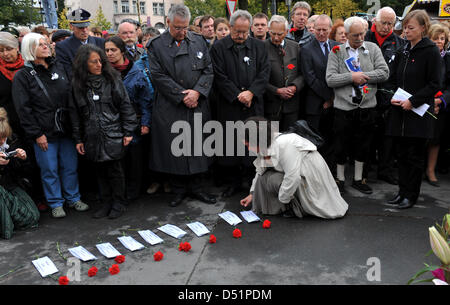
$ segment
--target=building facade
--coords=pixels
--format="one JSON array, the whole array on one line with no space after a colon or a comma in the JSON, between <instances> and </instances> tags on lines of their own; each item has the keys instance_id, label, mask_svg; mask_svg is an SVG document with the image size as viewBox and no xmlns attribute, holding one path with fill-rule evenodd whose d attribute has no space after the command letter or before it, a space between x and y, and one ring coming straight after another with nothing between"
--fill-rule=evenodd
<instances>
[{"instance_id":1,"label":"building facade","mask_svg":"<svg viewBox=\"0 0 450 305\"><path fill-rule=\"evenodd\" d=\"M165 28L165 20L171 6L175 4L183 3L183 0L65 0L65 5L69 13L70 11L80 8L83 8L91 13L91 18L95 18L99 6L101 6L106 19L113 24L113 30L115 31L122 20L129 18L140 20L141 25L150 25L160 29Z\"/></svg>"}]
</instances>

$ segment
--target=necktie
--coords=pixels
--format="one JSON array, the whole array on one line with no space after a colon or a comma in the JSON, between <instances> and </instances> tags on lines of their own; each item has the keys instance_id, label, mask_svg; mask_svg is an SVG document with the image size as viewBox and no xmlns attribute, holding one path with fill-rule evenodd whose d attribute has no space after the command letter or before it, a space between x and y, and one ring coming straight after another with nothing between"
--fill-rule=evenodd
<instances>
[{"instance_id":1,"label":"necktie","mask_svg":"<svg viewBox=\"0 0 450 305\"><path fill-rule=\"evenodd\" d=\"M284 49L281 45L282 44L278 45L279 50L281 55L284 56L286 55L286 53Z\"/></svg>"},{"instance_id":2,"label":"necktie","mask_svg":"<svg viewBox=\"0 0 450 305\"><path fill-rule=\"evenodd\" d=\"M328 43L326 41L323 45L325 50L325 54L324 52L326 59L328 57L329 53Z\"/></svg>"}]
</instances>

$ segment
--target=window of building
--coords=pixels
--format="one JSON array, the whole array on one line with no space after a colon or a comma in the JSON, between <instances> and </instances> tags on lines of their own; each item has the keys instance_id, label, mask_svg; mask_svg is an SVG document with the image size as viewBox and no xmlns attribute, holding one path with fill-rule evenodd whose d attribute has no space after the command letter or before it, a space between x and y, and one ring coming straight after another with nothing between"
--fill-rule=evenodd
<instances>
[{"instance_id":1,"label":"window of building","mask_svg":"<svg viewBox=\"0 0 450 305\"><path fill-rule=\"evenodd\" d=\"M130 12L129 5L129 1L127 0L123 0L121 1L122 7L122 13L128 13Z\"/></svg>"},{"instance_id":2,"label":"window of building","mask_svg":"<svg viewBox=\"0 0 450 305\"><path fill-rule=\"evenodd\" d=\"M164 3L155 3L154 1L153 6L153 15L158 16L164 16Z\"/></svg>"},{"instance_id":3,"label":"window of building","mask_svg":"<svg viewBox=\"0 0 450 305\"><path fill-rule=\"evenodd\" d=\"M142 15L146 15L145 2L140 2L140 12Z\"/></svg>"},{"instance_id":4,"label":"window of building","mask_svg":"<svg viewBox=\"0 0 450 305\"><path fill-rule=\"evenodd\" d=\"M118 1L114 1L113 3L114 13L117 14L118 12Z\"/></svg>"}]
</instances>

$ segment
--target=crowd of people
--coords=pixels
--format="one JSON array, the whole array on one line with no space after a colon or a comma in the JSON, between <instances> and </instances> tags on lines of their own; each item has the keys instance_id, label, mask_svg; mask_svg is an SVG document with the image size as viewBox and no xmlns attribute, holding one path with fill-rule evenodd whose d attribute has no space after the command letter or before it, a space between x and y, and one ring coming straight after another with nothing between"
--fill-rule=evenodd
<instances>
[{"instance_id":1,"label":"crowd of people","mask_svg":"<svg viewBox=\"0 0 450 305\"><path fill-rule=\"evenodd\" d=\"M92 217L113 219L121 216L130 204L144 193L154 194L159 190L174 194L168 205L175 208L188 197L210 204L216 203L216 197L207 191L207 179L224 188L221 197L226 198L247 190L250 194L239 203L259 213L301 217L306 214L324 218L343 217L349 207L341 195L346 194L347 184L366 195L373 191L367 181L372 171L378 179L398 186L398 193L388 203L399 209L411 208L417 201L424 177L432 186L440 187L435 171L448 169L446 133L448 129L447 104L450 98L449 24L431 20L425 10L413 10L402 21L402 29L394 28L398 20L394 10L388 6L380 9L373 21L354 16L334 21L327 15L312 15L308 2L301 1L292 6L289 23L285 17L237 10L229 19L203 16L192 17L186 5L175 5L168 11L167 30L162 32L129 19L122 21L115 35L90 27L90 13L81 8L69 13L70 29L49 31L43 26L32 29L7 27L0 32L0 200L2 237L9 239L14 228L36 226L41 211L49 207L54 218L65 217L64 205L82 213L90 208L83 198L85 192L94 192L102 204ZM276 120L280 130L269 130L267 135L272 138L267 149L236 136L236 130L223 129L223 136L214 143L228 153L211 156L195 151L195 145L183 148L185 153L180 156L173 153L173 145L180 135L173 130L173 123L182 121L193 129L199 114L203 124L213 120L225 127L228 122L253 122L259 126ZM247 154L243 157L236 152L238 144L230 147L229 138L246 146ZM350 183L346 182L346 164L354 168ZM397 98L396 90L402 88L408 95L404 98ZM200 139L188 133L185 140L204 141L207 135ZM295 125L305 121L303 133L296 132ZM324 141L317 144L307 134ZM425 107L426 111L421 115L415 111Z\"/></svg>"}]
</instances>

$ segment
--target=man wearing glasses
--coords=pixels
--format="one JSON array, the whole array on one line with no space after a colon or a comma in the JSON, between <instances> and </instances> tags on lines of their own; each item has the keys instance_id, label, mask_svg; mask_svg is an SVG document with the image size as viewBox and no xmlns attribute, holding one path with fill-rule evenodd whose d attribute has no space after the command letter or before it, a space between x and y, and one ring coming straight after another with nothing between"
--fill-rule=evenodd
<instances>
[{"instance_id":1,"label":"man wearing glasses","mask_svg":"<svg viewBox=\"0 0 450 305\"><path fill-rule=\"evenodd\" d=\"M279 126L281 131L285 131L298 119L299 107L299 101L298 92L304 87L304 79L301 70L299 58L300 45L293 40L285 39L288 32L289 26L287 21L284 16L274 15L269 22L269 32L270 38L264 42L267 50L271 68L269 81L264 96L264 110L266 118L273 121L279 121Z\"/></svg>"},{"instance_id":2,"label":"man wearing glasses","mask_svg":"<svg viewBox=\"0 0 450 305\"><path fill-rule=\"evenodd\" d=\"M378 150L378 160L377 175L378 179L396 185L398 180L394 175L393 170L394 160L393 141L391 137L385 136L385 123L386 112L389 108L390 104L389 94L382 91L378 91L376 96L377 102L377 121L375 134L372 147ZM371 28L367 33L365 37L365 41L369 41L378 45L381 49L384 58L390 69L393 63L395 54L398 50L404 46L405 41L392 31L396 22L396 13L391 7L384 7L379 10ZM378 88L383 89L385 84L378 84ZM367 172L365 169L363 176L367 178Z\"/></svg>"}]
</instances>

